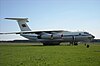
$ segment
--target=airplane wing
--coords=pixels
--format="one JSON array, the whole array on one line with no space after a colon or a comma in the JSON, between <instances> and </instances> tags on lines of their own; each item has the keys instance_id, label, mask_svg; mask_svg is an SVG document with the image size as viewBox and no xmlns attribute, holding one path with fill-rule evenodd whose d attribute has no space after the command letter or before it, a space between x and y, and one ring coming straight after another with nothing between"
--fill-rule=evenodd
<instances>
[{"instance_id":1,"label":"airplane wing","mask_svg":"<svg viewBox=\"0 0 100 66\"><path fill-rule=\"evenodd\" d=\"M21 32L11 32L9 33L0 33L1 34L21 34Z\"/></svg>"},{"instance_id":2,"label":"airplane wing","mask_svg":"<svg viewBox=\"0 0 100 66\"><path fill-rule=\"evenodd\" d=\"M57 33L65 31L63 30L54 30L50 31L24 31L16 32L4 33L0 33L1 34L39 34L44 32L45 33L50 33L54 32Z\"/></svg>"}]
</instances>

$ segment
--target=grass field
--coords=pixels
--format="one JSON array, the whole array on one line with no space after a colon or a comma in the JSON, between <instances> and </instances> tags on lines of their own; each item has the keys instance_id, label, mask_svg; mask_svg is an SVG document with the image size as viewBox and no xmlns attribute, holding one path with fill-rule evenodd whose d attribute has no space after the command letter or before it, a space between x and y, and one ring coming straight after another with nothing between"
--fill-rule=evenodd
<instances>
[{"instance_id":1,"label":"grass field","mask_svg":"<svg viewBox=\"0 0 100 66\"><path fill-rule=\"evenodd\" d=\"M30 45L33 43L29 43L29 45L24 43L22 44L23 43L18 44L18 45L14 43L12 44L13 43L3 44L4 43L0 44L0 66L100 66L100 44L91 44L89 48L87 48L82 44L81 44L77 46L64 46L66 45L58 46L48 46Z\"/></svg>"}]
</instances>

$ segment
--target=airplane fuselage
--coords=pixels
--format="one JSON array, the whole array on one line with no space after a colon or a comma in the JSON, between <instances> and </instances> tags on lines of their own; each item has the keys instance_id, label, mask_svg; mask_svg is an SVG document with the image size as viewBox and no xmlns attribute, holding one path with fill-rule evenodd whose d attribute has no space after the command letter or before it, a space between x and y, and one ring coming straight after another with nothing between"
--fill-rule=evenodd
<instances>
[{"instance_id":1,"label":"airplane fuselage","mask_svg":"<svg viewBox=\"0 0 100 66\"><path fill-rule=\"evenodd\" d=\"M50 31L52 30L46 31L31 31L31 30L27 24L26 22L30 22L28 20L28 18L6 18L4 19L15 20L17 21L21 31L20 32L6 33L0 33L1 34L19 34L24 37L32 41L37 41L41 42L45 45L58 45L62 42L69 42L73 44L77 44L77 42L86 41L84 42L89 41L90 41L95 38L92 34L90 34L87 32L75 32L60 30L54 30Z\"/></svg>"},{"instance_id":2,"label":"airplane fuselage","mask_svg":"<svg viewBox=\"0 0 100 66\"><path fill-rule=\"evenodd\" d=\"M39 41L43 43L47 43L50 42L48 43L54 42L58 43L63 42L85 42L90 41L95 37L87 32L74 32L66 31L62 31L60 32L53 32L55 33L49 32L51 33L47 32L47 33L45 32L41 32L37 34L38 33L33 33L19 34L22 36L29 39L30 40L34 41L35 39L35 41Z\"/></svg>"}]
</instances>

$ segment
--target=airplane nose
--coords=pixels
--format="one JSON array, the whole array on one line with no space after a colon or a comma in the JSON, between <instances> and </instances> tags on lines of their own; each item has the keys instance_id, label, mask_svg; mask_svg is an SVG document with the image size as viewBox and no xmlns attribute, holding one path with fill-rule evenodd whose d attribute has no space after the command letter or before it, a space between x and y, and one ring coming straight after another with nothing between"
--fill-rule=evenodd
<instances>
[{"instance_id":1,"label":"airplane nose","mask_svg":"<svg viewBox=\"0 0 100 66\"><path fill-rule=\"evenodd\" d=\"M90 39L94 39L96 37L92 35L91 35L87 38Z\"/></svg>"}]
</instances>

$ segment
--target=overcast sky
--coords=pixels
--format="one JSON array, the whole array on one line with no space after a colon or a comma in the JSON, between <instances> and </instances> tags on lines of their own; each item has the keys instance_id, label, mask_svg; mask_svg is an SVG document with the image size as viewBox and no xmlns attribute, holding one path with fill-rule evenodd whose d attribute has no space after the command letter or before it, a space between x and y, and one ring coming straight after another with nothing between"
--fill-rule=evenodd
<instances>
[{"instance_id":1,"label":"overcast sky","mask_svg":"<svg viewBox=\"0 0 100 66\"><path fill-rule=\"evenodd\" d=\"M96 36L96 38L100 38L100 0L0 0L0 32L15 32L20 31L19 27L16 21L4 20L3 19L3 18L12 17L24 17L29 18L29 20L28 24L33 31L35 30L58 29L62 29L70 31L87 31ZM0 40L8 40L21 39L25 39L17 35L0 35Z\"/></svg>"}]
</instances>

